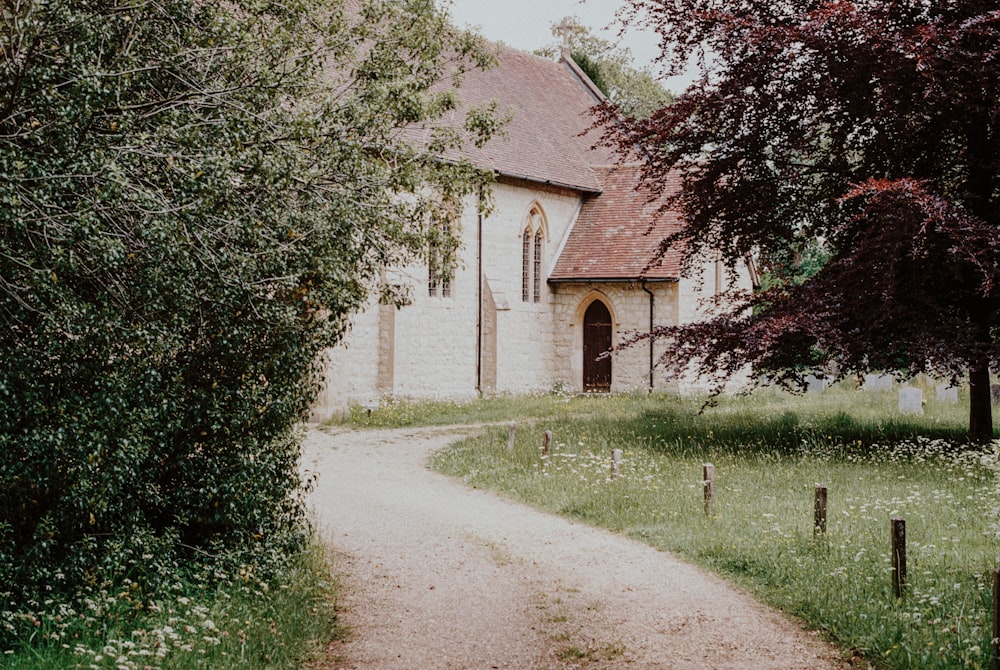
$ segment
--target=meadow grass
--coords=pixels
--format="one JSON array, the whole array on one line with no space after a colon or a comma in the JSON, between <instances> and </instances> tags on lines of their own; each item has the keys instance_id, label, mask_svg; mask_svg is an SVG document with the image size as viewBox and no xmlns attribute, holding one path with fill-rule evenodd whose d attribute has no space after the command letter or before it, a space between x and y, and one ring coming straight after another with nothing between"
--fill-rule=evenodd
<instances>
[{"instance_id":1,"label":"meadow grass","mask_svg":"<svg viewBox=\"0 0 1000 670\"><path fill-rule=\"evenodd\" d=\"M605 413L619 411L623 413L633 412L640 408L654 409L659 403L658 397L645 393L608 396L580 395L553 392L517 395L495 395L473 400L450 400L446 399L425 401L388 398L382 400L377 408L370 412L362 406L353 406L342 416L332 418L327 425L343 425L358 428L385 428L483 423L528 419L586 417L595 412Z\"/></svg>"},{"instance_id":2,"label":"meadow grass","mask_svg":"<svg viewBox=\"0 0 1000 670\"><path fill-rule=\"evenodd\" d=\"M245 572L208 589L198 577L175 583L175 596L168 600L144 604L139 610L128 585L90 600L82 612L68 610L36 618L37 634L18 648L5 650L0 658L0 668L42 670L72 668L103 670L188 670L196 668L287 669L299 670L339 634L334 610L335 586L324 548L316 541L290 564L284 574L266 583Z\"/></svg>"},{"instance_id":3,"label":"meadow grass","mask_svg":"<svg viewBox=\"0 0 1000 670\"><path fill-rule=\"evenodd\" d=\"M923 417L899 417L894 393L864 393L844 385L817 395L798 397L770 391L725 400L699 414L699 401L669 396L623 399L549 399L550 404L570 411L538 410L539 419L519 427L514 453L506 451L507 429L499 425L434 455L433 466L479 487L501 491L541 508L621 532L709 567L822 632L861 662L888 668L990 668L992 570L998 566L997 456L993 448L973 448L964 443L967 407L928 401ZM891 587L890 518L907 519L908 583L905 598L896 600ZM824 536L813 535L814 486L821 483L829 487L828 529ZM709 517L703 507L701 469L704 462L715 464L715 501ZM545 429L554 431L553 452L544 465L538 451ZM618 477L611 478L611 452L617 448L625 453Z\"/></svg>"}]
</instances>

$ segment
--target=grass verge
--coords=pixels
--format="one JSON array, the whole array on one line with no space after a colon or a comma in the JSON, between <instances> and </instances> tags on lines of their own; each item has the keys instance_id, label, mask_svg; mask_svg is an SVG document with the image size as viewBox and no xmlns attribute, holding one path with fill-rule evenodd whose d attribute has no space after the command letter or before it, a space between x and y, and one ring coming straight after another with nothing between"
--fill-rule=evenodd
<instances>
[{"instance_id":1,"label":"grass verge","mask_svg":"<svg viewBox=\"0 0 1000 670\"><path fill-rule=\"evenodd\" d=\"M643 393L608 396L594 395L576 395L555 392L521 395L495 395L467 401L440 400L432 401L412 401L388 398L369 413L365 407L353 406L345 416L332 418L327 425L341 425L359 428L385 428L486 423L512 420L579 417L585 417L594 412L632 412L641 407L652 409L659 405L661 396Z\"/></svg>"},{"instance_id":2,"label":"grass verge","mask_svg":"<svg viewBox=\"0 0 1000 670\"><path fill-rule=\"evenodd\" d=\"M834 388L819 396L795 397L768 392L727 400L699 415L697 402L668 396L601 403L595 399L548 401L572 411L538 410L541 419L519 428L514 452L507 452L505 427L492 428L435 455L433 466L479 487L496 489L532 505L624 533L688 558L730 577L769 603L795 615L826 634L862 664L893 668L988 668L991 664L991 575L1000 554L997 517L998 459L995 450L966 448L964 407L929 401L924 417L899 417L894 395ZM896 600L891 589L890 518L907 519L908 583L906 597ZM829 486L829 521L825 536L813 533L813 494L817 483ZM701 467L706 461L715 464L715 501L710 516L703 509ZM555 434L552 456L544 464L538 453L545 428ZM611 477L611 450L625 452L618 477Z\"/></svg>"},{"instance_id":3,"label":"grass verge","mask_svg":"<svg viewBox=\"0 0 1000 670\"><path fill-rule=\"evenodd\" d=\"M229 669L300 669L340 634L334 611L335 585L324 548L315 540L278 579L265 583L256 580L252 574L243 573L208 590L196 580L175 583L176 596L169 601L155 602L138 610L131 607L127 585L118 593L90 601L85 612L69 611L37 622L37 634L16 649L5 650L0 660L0 668L41 670L71 668L130 670L186 670L196 668Z\"/></svg>"}]
</instances>

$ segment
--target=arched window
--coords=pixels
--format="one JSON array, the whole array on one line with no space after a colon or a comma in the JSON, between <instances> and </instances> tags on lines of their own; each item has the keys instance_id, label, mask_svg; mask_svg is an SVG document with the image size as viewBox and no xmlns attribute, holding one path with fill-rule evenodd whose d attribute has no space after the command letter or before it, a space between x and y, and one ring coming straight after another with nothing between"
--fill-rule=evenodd
<instances>
[{"instance_id":1,"label":"arched window","mask_svg":"<svg viewBox=\"0 0 1000 670\"><path fill-rule=\"evenodd\" d=\"M540 303L542 296L542 286L544 278L543 260L544 256L544 244L546 237L546 224L544 214L540 205L536 202L530 207L525 220L522 235L522 301L528 303Z\"/></svg>"},{"instance_id":2,"label":"arched window","mask_svg":"<svg viewBox=\"0 0 1000 670\"><path fill-rule=\"evenodd\" d=\"M526 228L523 233L522 238L522 300L527 303L530 299L530 290L531 284L530 280L531 262L531 232L530 228Z\"/></svg>"},{"instance_id":3,"label":"arched window","mask_svg":"<svg viewBox=\"0 0 1000 670\"><path fill-rule=\"evenodd\" d=\"M540 226L534 237L534 252L533 275L533 301L538 304L541 300L542 258L543 233Z\"/></svg>"}]
</instances>

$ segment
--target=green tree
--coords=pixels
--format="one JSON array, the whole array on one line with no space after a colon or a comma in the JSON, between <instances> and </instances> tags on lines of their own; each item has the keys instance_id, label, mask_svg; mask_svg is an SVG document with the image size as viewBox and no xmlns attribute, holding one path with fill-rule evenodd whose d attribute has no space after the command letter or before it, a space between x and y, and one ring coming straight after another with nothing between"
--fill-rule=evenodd
<instances>
[{"instance_id":1,"label":"green tree","mask_svg":"<svg viewBox=\"0 0 1000 670\"><path fill-rule=\"evenodd\" d=\"M11 0L0 5L0 552L0 597L15 604L128 576L149 595L172 560L266 562L300 541L303 528L296 427L312 404L319 378L318 355L342 337L350 314L364 304L385 267L426 255L427 240L488 177L467 163L438 159L462 141L484 141L496 125L490 110L474 110L457 130L436 122L420 146L407 141L413 128L451 114L458 102L454 87L466 67L488 65L492 56L470 35L455 32L431 0L371 0L362 4L304 0L276 3L252 0Z\"/></svg>"},{"instance_id":2,"label":"green tree","mask_svg":"<svg viewBox=\"0 0 1000 670\"><path fill-rule=\"evenodd\" d=\"M567 44L572 58L587 74L598 88L615 104L619 111L627 116L644 118L673 101L675 97L657 80L649 66L639 68L635 67L633 55L627 47L617 47L610 42L596 36L575 17L568 17L551 27L552 34ZM557 57L562 49L561 43L536 50L538 55L551 58Z\"/></svg>"}]
</instances>

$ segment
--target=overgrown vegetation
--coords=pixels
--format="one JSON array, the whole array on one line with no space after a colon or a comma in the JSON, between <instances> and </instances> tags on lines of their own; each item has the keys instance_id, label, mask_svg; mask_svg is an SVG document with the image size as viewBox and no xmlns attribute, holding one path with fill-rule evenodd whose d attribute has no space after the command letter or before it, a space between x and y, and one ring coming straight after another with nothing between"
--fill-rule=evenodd
<instances>
[{"instance_id":1,"label":"overgrown vegetation","mask_svg":"<svg viewBox=\"0 0 1000 670\"><path fill-rule=\"evenodd\" d=\"M226 582L248 569L259 580L279 579L306 538L298 465L297 426L312 403L318 378L318 354L341 339L347 320L379 288L387 300L406 298L380 282L385 268L425 258L430 240L447 253L440 227L488 177L467 163L437 159L461 143L486 140L497 121L489 109L473 109L455 128L435 122L458 107L454 84L466 68L489 65L492 57L476 38L455 32L430 0L301 1L281 2L182 0L15 0L0 4L0 458L0 612L0 648L38 641L43 624L70 611L103 627L123 620L118 606L146 610L175 596L178 583ZM408 142L408 129L432 123L421 147Z\"/></svg>"},{"instance_id":2,"label":"overgrown vegetation","mask_svg":"<svg viewBox=\"0 0 1000 670\"><path fill-rule=\"evenodd\" d=\"M652 410L659 406L661 397L645 394L602 396L580 396L554 391L549 393L486 396L480 399L459 401L446 399L423 401L389 398L385 398L375 407L352 406L344 416L332 418L330 424L369 428L375 428L501 422L513 420L586 416L595 411L602 413L621 411L626 414L642 407Z\"/></svg>"},{"instance_id":3,"label":"overgrown vegetation","mask_svg":"<svg viewBox=\"0 0 1000 670\"><path fill-rule=\"evenodd\" d=\"M1000 519L996 505L1000 459L993 447L973 447L964 441L964 407L928 400L924 417L899 417L894 393L864 392L841 386L817 395L799 397L763 390L748 398L725 398L701 415L698 401L667 396L625 404L619 399L551 399L554 408L587 408L563 417L542 408L534 411L545 419L521 424L514 453L506 451L507 428L496 426L435 456L434 467L479 487L496 489L535 506L624 533L688 558L730 577L768 602L800 617L865 662L892 668L990 667L991 577L1000 547ZM907 597L897 601L892 594L889 526L893 516L905 517L908 531L909 583ZM813 537L813 495L818 483L829 486L829 522L825 536ZM710 517L703 510L701 467L706 461L715 464L715 502ZM552 456L544 466L538 451L546 428L555 433ZM611 475L611 451L625 451L618 478Z\"/></svg>"},{"instance_id":4,"label":"overgrown vegetation","mask_svg":"<svg viewBox=\"0 0 1000 670\"><path fill-rule=\"evenodd\" d=\"M248 567L231 576L210 572L205 568L187 569L183 566L163 566L171 572L173 580L157 599L144 599L141 584L126 578L120 584L96 586L77 606L47 600L31 610L16 612L0 611L0 625L26 631L12 645L1 647L0 666L11 669L40 670L76 667L115 670L214 668L243 668L299 670L328 643L340 635L335 616L336 587L324 548L312 542L305 551L297 555L277 579L263 580Z\"/></svg>"}]
</instances>

